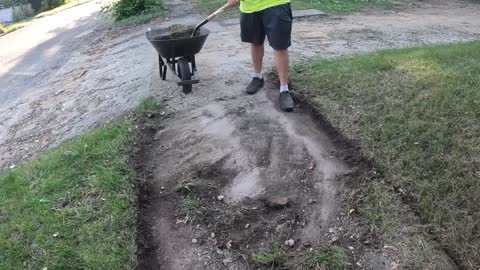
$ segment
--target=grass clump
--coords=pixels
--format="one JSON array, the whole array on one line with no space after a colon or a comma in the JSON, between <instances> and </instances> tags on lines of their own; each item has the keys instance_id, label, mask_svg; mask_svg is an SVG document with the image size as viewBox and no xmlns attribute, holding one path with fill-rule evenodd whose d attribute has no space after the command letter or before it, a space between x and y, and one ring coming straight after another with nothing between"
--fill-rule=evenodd
<instances>
[{"instance_id":1,"label":"grass clump","mask_svg":"<svg viewBox=\"0 0 480 270\"><path fill-rule=\"evenodd\" d=\"M178 205L177 214L182 217L185 221L195 223L204 223L206 216L206 210L200 201L200 200L190 193L182 197Z\"/></svg>"},{"instance_id":2,"label":"grass clump","mask_svg":"<svg viewBox=\"0 0 480 270\"><path fill-rule=\"evenodd\" d=\"M349 263L349 259L346 254L344 249L340 247L335 246L318 250L312 252L301 256L302 261L300 264L296 264L296 269L313 269L336 270L345 270L350 269L351 264Z\"/></svg>"},{"instance_id":3,"label":"grass clump","mask_svg":"<svg viewBox=\"0 0 480 270\"><path fill-rule=\"evenodd\" d=\"M480 211L480 123L480 61L480 41L464 44L458 44L390 51L336 60L322 61L294 67L293 78L298 93L314 104L325 117L347 137L358 141L362 147L363 155L376 161L383 172L383 181L373 183L365 206L367 213L375 223L392 232L398 231L401 205L391 205L402 201L409 201L409 207L421 216L426 233L432 233L440 243L441 248L448 251L462 267L475 269L480 267Z\"/></svg>"},{"instance_id":4,"label":"grass clump","mask_svg":"<svg viewBox=\"0 0 480 270\"><path fill-rule=\"evenodd\" d=\"M286 261L285 249L281 242L277 241L275 241L273 247L273 251L269 253L267 252L262 253L254 255L253 260L255 263L263 265L280 265Z\"/></svg>"},{"instance_id":5,"label":"grass clump","mask_svg":"<svg viewBox=\"0 0 480 270\"><path fill-rule=\"evenodd\" d=\"M147 97L143 99L137 107L135 111L138 113L152 113L157 111L160 110L161 106L160 102L153 97Z\"/></svg>"},{"instance_id":6,"label":"grass clump","mask_svg":"<svg viewBox=\"0 0 480 270\"><path fill-rule=\"evenodd\" d=\"M12 170L0 177L0 254L0 269L135 269L135 220L134 193L132 179L127 162L125 151L129 126L124 123L101 128L68 142L27 165Z\"/></svg>"}]
</instances>

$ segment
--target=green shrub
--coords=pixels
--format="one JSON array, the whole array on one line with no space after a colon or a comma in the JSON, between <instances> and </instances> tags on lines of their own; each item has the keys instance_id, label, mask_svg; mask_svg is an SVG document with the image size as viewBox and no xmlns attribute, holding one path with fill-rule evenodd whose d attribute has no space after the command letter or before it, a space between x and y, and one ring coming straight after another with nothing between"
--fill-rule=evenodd
<instances>
[{"instance_id":1,"label":"green shrub","mask_svg":"<svg viewBox=\"0 0 480 270\"><path fill-rule=\"evenodd\" d=\"M65 2L64 0L49 0L45 1L47 2L47 9L52 9L62 5L66 3Z\"/></svg>"},{"instance_id":2,"label":"green shrub","mask_svg":"<svg viewBox=\"0 0 480 270\"><path fill-rule=\"evenodd\" d=\"M148 14L159 13L164 10L164 5L163 0L120 0L114 3L110 6L104 7L102 10L103 12L112 11L114 19L117 21L138 15L144 15Z\"/></svg>"},{"instance_id":3,"label":"green shrub","mask_svg":"<svg viewBox=\"0 0 480 270\"><path fill-rule=\"evenodd\" d=\"M30 4L25 4L27 5L22 5L13 7L13 21L16 22L24 20L31 17L35 15L35 11L32 8Z\"/></svg>"},{"instance_id":4,"label":"green shrub","mask_svg":"<svg viewBox=\"0 0 480 270\"><path fill-rule=\"evenodd\" d=\"M30 4L32 9L37 13L41 10L42 6L42 2L44 1L40 0L28 0L28 1Z\"/></svg>"}]
</instances>

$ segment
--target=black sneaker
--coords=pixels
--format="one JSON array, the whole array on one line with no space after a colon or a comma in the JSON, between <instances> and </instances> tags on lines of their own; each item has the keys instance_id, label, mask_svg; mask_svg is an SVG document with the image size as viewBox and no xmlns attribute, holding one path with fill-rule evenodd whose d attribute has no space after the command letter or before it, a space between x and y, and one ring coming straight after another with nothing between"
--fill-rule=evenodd
<instances>
[{"instance_id":1,"label":"black sneaker","mask_svg":"<svg viewBox=\"0 0 480 270\"><path fill-rule=\"evenodd\" d=\"M289 92L288 91L286 92L281 92L279 97L279 101L280 107L283 111L292 111L294 107L294 103L292 98Z\"/></svg>"},{"instance_id":2,"label":"black sneaker","mask_svg":"<svg viewBox=\"0 0 480 270\"><path fill-rule=\"evenodd\" d=\"M247 86L246 93L250 95L256 94L264 84L264 80L263 78L261 79L254 77L249 85Z\"/></svg>"}]
</instances>

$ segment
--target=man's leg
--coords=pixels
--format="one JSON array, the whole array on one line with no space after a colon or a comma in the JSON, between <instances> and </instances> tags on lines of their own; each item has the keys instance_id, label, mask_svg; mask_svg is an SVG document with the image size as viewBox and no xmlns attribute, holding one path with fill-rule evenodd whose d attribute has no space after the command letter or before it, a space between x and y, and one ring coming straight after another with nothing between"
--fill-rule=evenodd
<instances>
[{"instance_id":1,"label":"man's leg","mask_svg":"<svg viewBox=\"0 0 480 270\"><path fill-rule=\"evenodd\" d=\"M284 49L286 50L274 50L274 58L281 86L288 86L288 81L289 61L289 56L288 49Z\"/></svg>"},{"instance_id":2,"label":"man's leg","mask_svg":"<svg viewBox=\"0 0 480 270\"><path fill-rule=\"evenodd\" d=\"M254 72L252 80L246 89L246 94L253 94L257 93L264 84L264 80L262 74L262 70L264 51L264 45L263 45L266 35L263 27L263 23L261 19L261 12L255 13L241 13L240 23L241 29L241 38L243 42L251 43L251 52L252 60L254 68Z\"/></svg>"},{"instance_id":3,"label":"man's leg","mask_svg":"<svg viewBox=\"0 0 480 270\"><path fill-rule=\"evenodd\" d=\"M263 22L265 26L265 30L271 46L274 50L274 58L280 82L280 93L279 100L280 108L285 111L289 111L293 110L294 104L293 100L289 92L288 85L289 57L288 49L291 44L291 35L293 18L290 6L290 4L285 4L266 9L263 14Z\"/></svg>"},{"instance_id":4,"label":"man's leg","mask_svg":"<svg viewBox=\"0 0 480 270\"><path fill-rule=\"evenodd\" d=\"M251 51L252 61L254 66L254 70L256 74L261 74L262 72L263 63L264 51L264 45L262 44L251 44Z\"/></svg>"}]
</instances>

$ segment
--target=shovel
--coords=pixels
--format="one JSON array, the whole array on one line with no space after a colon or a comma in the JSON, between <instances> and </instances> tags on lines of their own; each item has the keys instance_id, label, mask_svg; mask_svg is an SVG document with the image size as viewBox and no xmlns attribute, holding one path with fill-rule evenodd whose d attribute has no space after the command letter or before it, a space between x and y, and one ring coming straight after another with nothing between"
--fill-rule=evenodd
<instances>
[{"instance_id":1,"label":"shovel","mask_svg":"<svg viewBox=\"0 0 480 270\"><path fill-rule=\"evenodd\" d=\"M197 32L200 28L201 27L213 19L218 15L222 13L228 8L230 7L230 4L228 3L226 4L211 14L204 20L195 26L194 30L193 31L191 37L194 37Z\"/></svg>"}]
</instances>

